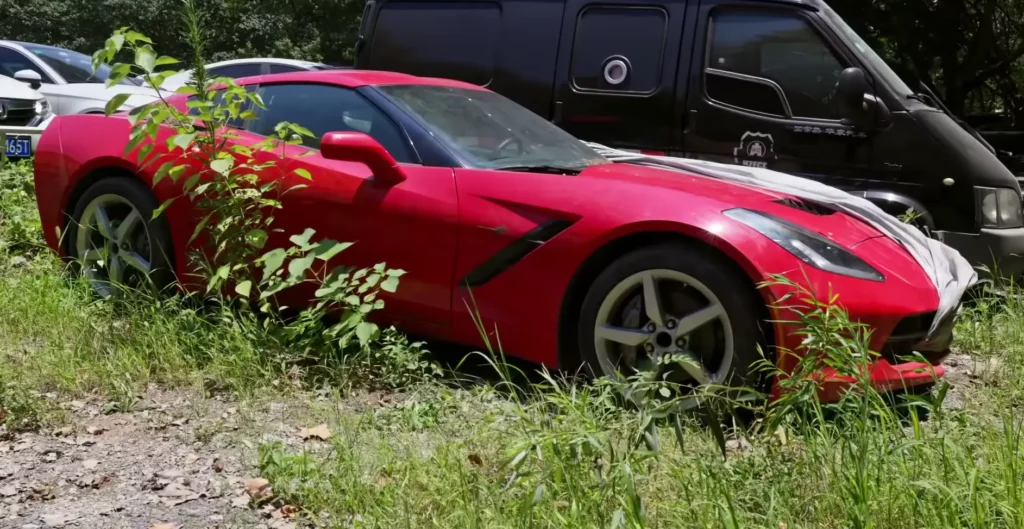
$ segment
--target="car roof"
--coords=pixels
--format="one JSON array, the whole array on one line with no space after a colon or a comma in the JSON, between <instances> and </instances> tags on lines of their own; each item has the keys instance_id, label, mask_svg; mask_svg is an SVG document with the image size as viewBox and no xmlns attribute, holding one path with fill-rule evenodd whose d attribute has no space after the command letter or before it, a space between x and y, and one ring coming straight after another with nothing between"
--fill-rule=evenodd
<instances>
[{"instance_id":1,"label":"car roof","mask_svg":"<svg viewBox=\"0 0 1024 529\"><path fill-rule=\"evenodd\" d=\"M322 64L313 61L299 60L295 59L264 57L266 58L255 57L249 58L231 59L208 64L205 66L208 68L238 64L261 63L282 64L305 68Z\"/></svg>"},{"instance_id":2,"label":"car roof","mask_svg":"<svg viewBox=\"0 0 1024 529\"><path fill-rule=\"evenodd\" d=\"M402 73L383 71L347 69L339 70L309 71L265 75L257 77L251 77L238 80L239 84L252 84L258 82L265 84L276 83L314 82L331 84L351 88L356 88L364 86L411 85L446 86L456 88L487 90L479 86L455 80L416 76Z\"/></svg>"}]
</instances>

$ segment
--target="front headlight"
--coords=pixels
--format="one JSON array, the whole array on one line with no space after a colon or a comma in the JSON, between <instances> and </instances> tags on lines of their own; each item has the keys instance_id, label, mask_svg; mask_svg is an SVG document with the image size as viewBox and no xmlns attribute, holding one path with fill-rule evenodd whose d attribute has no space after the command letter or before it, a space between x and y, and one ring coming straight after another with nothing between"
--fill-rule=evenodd
<instances>
[{"instance_id":1,"label":"front headlight","mask_svg":"<svg viewBox=\"0 0 1024 529\"><path fill-rule=\"evenodd\" d=\"M976 186L975 191L976 206L978 211L978 220L982 228L1014 228L1024 226L1024 213L1022 207L1020 194L1011 188L996 188Z\"/></svg>"},{"instance_id":2,"label":"front headlight","mask_svg":"<svg viewBox=\"0 0 1024 529\"><path fill-rule=\"evenodd\" d=\"M849 251L820 235L780 218L761 212L738 208L722 212L727 216L751 227L775 242L805 263L819 269L841 275L875 281L884 281L884 276L879 272Z\"/></svg>"},{"instance_id":3,"label":"front headlight","mask_svg":"<svg viewBox=\"0 0 1024 529\"><path fill-rule=\"evenodd\" d=\"M34 106L34 111L37 116L44 118L48 116L50 112L50 107L48 102L44 97L43 99L37 100Z\"/></svg>"}]
</instances>

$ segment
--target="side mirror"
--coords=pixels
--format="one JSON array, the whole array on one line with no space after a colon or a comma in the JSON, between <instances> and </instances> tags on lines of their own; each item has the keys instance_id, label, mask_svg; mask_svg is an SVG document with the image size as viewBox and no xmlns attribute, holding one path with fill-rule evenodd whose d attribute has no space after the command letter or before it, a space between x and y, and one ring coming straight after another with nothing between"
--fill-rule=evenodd
<instances>
[{"instance_id":1,"label":"side mirror","mask_svg":"<svg viewBox=\"0 0 1024 529\"><path fill-rule=\"evenodd\" d=\"M376 180L387 185L397 184L405 180L405 175L395 160L381 144L369 135L359 132L348 131L346 132L329 132L323 136L320 146L321 155L327 159L362 163L368 166Z\"/></svg>"},{"instance_id":2,"label":"side mirror","mask_svg":"<svg viewBox=\"0 0 1024 529\"><path fill-rule=\"evenodd\" d=\"M26 83L33 89L37 89L41 87L42 79L39 73L32 70L27 69L18 71L14 74L14 79Z\"/></svg>"},{"instance_id":3,"label":"side mirror","mask_svg":"<svg viewBox=\"0 0 1024 529\"><path fill-rule=\"evenodd\" d=\"M839 112L844 123L862 129L887 128L891 122L891 113L885 103L870 93L871 89L864 72L860 68L852 67L845 69L840 73L837 84L836 93L839 105Z\"/></svg>"}]
</instances>

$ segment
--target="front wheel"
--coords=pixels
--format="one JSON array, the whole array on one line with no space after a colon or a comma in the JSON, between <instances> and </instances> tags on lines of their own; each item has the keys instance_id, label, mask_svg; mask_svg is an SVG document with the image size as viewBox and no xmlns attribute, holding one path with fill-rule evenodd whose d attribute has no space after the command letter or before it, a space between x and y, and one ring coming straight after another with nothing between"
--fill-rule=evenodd
<instances>
[{"instance_id":1,"label":"front wheel","mask_svg":"<svg viewBox=\"0 0 1024 529\"><path fill-rule=\"evenodd\" d=\"M613 263L597 277L584 300L578 325L578 339L583 359L591 374L598 376L631 376L637 373L671 367L669 380L686 385L709 384L757 388L759 378L752 368L760 357L759 346L764 346L764 334L761 329L761 302L746 277L736 272L729 262L695 245L672 243L644 248L625 255ZM663 362L669 357L680 360L669 364Z\"/></svg>"}]
</instances>

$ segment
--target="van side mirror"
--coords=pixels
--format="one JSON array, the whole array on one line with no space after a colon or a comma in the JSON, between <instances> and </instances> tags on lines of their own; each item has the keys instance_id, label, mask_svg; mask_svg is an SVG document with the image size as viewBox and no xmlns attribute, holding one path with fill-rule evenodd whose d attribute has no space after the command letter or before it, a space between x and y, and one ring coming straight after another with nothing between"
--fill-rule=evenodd
<instances>
[{"instance_id":1,"label":"van side mirror","mask_svg":"<svg viewBox=\"0 0 1024 529\"><path fill-rule=\"evenodd\" d=\"M406 177L398 163L378 141L365 133L350 131L344 132L329 132L323 136L320 146L321 155L327 159L363 163L372 171L375 180L388 185L394 185L404 181Z\"/></svg>"},{"instance_id":2,"label":"van side mirror","mask_svg":"<svg viewBox=\"0 0 1024 529\"><path fill-rule=\"evenodd\" d=\"M40 88L42 83L42 79L39 73L32 70L27 69L18 71L14 74L14 79L26 83L34 90Z\"/></svg>"},{"instance_id":3,"label":"van side mirror","mask_svg":"<svg viewBox=\"0 0 1024 529\"><path fill-rule=\"evenodd\" d=\"M870 93L871 89L864 72L860 68L851 67L843 70L839 76L836 91L839 107L839 113L844 123L860 129L887 128L891 122L891 113L885 103Z\"/></svg>"}]
</instances>

